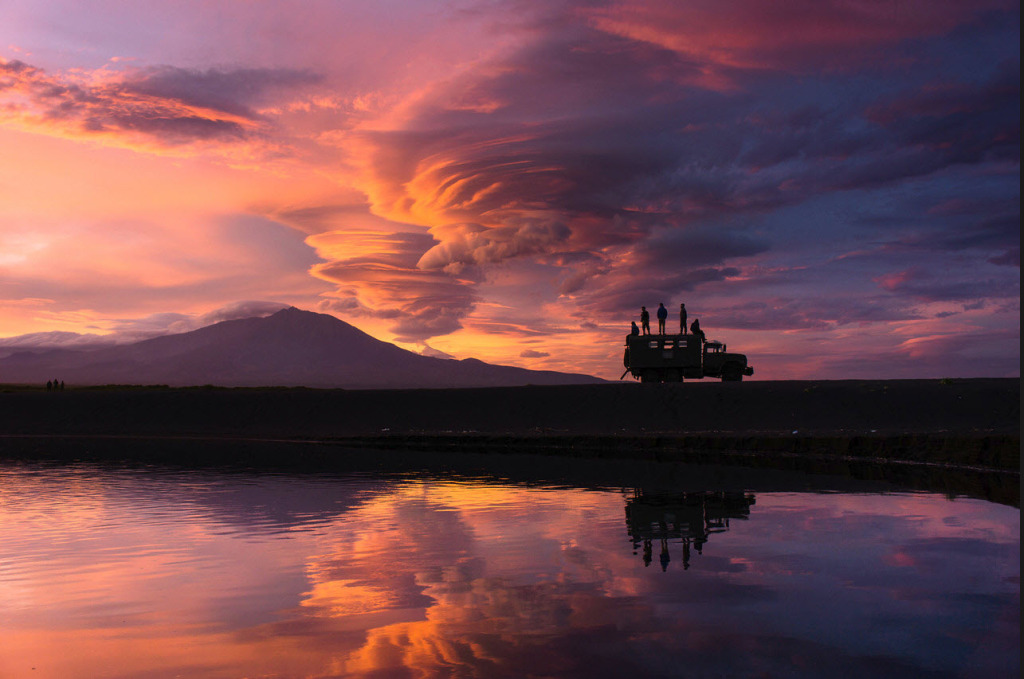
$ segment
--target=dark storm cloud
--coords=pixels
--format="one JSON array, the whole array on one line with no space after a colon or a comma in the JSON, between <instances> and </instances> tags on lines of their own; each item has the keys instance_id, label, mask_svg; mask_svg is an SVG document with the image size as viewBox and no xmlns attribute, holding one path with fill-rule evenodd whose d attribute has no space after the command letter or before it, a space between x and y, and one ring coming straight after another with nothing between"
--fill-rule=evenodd
<instances>
[{"instance_id":1,"label":"dark storm cloud","mask_svg":"<svg viewBox=\"0 0 1024 679\"><path fill-rule=\"evenodd\" d=\"M997 212L999 208L979 203L971 213L961 218L955 215L925 215L926 224L894 241L887 241L881 244L881 249L887 253L900 254L925 251L944 253L962 253L970 250L1000 254L988 256L987 261L998 265L1019 267L1020 220L1019 211L1013 214L1006 213L984 216L986 212Z\"/></svg>"},{"instance_id":2,"label":"dark storm cloud","mask_svg":"<svg viewBox=\"0 0 1024 679\"><path fill-rule=\"evenodd\" d=\"M755 330L785 330L789 329L822 330L835 326L919 319L924 317L906 304L884 297L858 298L826 296L811 299L774 297L763 301L754 301L714 308L702 324L708 327ZM699 307L694 307L690 315L700 311Z\"/></svg>"},{"instance_id":3,"label":"dark storm cloud","mask_svg":"<svg viewBox=\"0 0 1024 679\"><path fill-rule=\"evenodd\" d=\"M1020 268L1020 251L1019 247L1014 247L999 255L992 257L987 260L990 263L1001 266L1007 266Z\"/></svg>"},{"instance_id":4,"label":"dark storm cloud","mask_svg":"<svg viewBox=\"0 0 1024 679\"><path fill-rule=\"evenodd\" d=\"M998 254L990 257L986 261L1001 266L1020 267L1020 216L1018 203L1015 211L996 215L977 220L972 220L967 228L954 230L938 239L938 245L956 253L968 248L985 249L989 251L1002 251ZM979 206L978 213L983 213L985 207Z\"/></svg>"},{"instance_id":5,"label":"dark storm cloud","mask_svg":"<svg viewBox=\"0 0 1024 679\"><path fill-rule=\"evenodd\" d=\"M649 311L659 302L664 302L673 313L679 310L672 308L674 298L681 293L693 291L702 284L723 281L728 277L737 276L740 272L739 268L718 268L710 267L669 273L656 270L657 276L647 275L631 275L619 271L599 282L592 294L582 295L578 301L580 309L611 310L615 312L635 311L641 303L647 306Z\"/></svg>"},{"instance_id":6,"label":"dark storm cloud","mask_svg":"<svg viewBox=\"0 0 1024 679\"><path fill-rule=\"evenodd\" d=\"M701 227L682 230L661 230L654 233L636 248L636 264L663 269L674 267L695 266L711 264L719 265L733 258L750 256L766 252L770 245L765 241L738 230L723 226L718 228Z\"/></svg>"},{"instance_id":7,"label":"dark storm cloud","mask_svg":"<svg viewBox=\"0 0 1024 679\"><path fill-rule=\"evenodd\" d=\"M922 176L957 165L993 162L1019 163L1019 64L1014 68L1003 68L991 81L979 84L930 85L892 101L871 108L865 112L866 120L878 127L873 132L873 143L861 159L847 165L848 170L836 174L835 187L846 188L879 186L906 178Z\"/></svg>"},{"instance_id":8,"label":"dark storm cloud","mask_svg":"<svg viewBox=\"0 0 1024 679\"><path fill-rule=\"evenodd\" d=\"M829 88L823 94L837 98L828 107L813 103L793 110L785 100L761 90L752 114L743 120L737 117L725 132L745 138L747 148L736 160L738 168L769 175L775 184L762 187L765 206L801 201L820 193L841 190L882 188L958 166L991 163L1019 163L1019 65L1005 64L981 82L948 82L938 73L924 83L908 82L894 94L872 101L868 89L843 96ZM791 79L772 77L780 93L797 101L804 95Z\"/></svg>"},{"instance_id":9,"label":"dark storm cloud","mask_svg":"<svg viewBox=\"0 0 1024 679\"><path fill-rule=\"evenodd\" d=\"M974 83L936 81L926 84L914 91L902 93L891 100L877 104L866 111L867 119L896 133L900 141L909 145L921 145L935 149L952 147L959 149L954 156L970 161L990 152L998 159L1019 160L1019 63L1004 63L985 81Z\"/></svg>"},{"instance_id":10,"label":"dark storm cloud","mask_svg":"<svg viewBox=\"0 0 1024 679\"><path fill-rule=\"evenodd\" d=\"M898 272L884 275L875 279L879 286L889 292L927 302L941 302L945 301L962 302L1019 296L1019 278L1015 281L1011 279L982 279L964 274L959 276L939 275L920 267L915 267Z\"/></svg>"}]
</instances>

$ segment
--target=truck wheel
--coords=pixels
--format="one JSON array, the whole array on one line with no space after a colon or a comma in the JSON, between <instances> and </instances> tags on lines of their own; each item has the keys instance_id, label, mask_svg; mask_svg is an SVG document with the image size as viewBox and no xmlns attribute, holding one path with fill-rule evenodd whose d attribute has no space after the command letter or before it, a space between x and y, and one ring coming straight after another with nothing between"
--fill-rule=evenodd
<instances>
[{"instance_id":1,"label":"truck wheel","mask_svg":"<svg viewBox=\"0 0 1024 679\"><path fill-rule=\"evenodd\" d=\"M742 381L743 373L742 367L739 364L731 363L723 367L721 380L724 382L727 381Z\"/></svg>"},{"instance_id":2,"label":"truck wheel","mask_svg":"<svg viewBox=\"0 0 1024 679\"><path fill-rule=\"evenodd\" d=\"M648 383L659 382L660 380L658 371L649 369L643 372L641 378L641 382Z\"/></svg>"}]
</instances>

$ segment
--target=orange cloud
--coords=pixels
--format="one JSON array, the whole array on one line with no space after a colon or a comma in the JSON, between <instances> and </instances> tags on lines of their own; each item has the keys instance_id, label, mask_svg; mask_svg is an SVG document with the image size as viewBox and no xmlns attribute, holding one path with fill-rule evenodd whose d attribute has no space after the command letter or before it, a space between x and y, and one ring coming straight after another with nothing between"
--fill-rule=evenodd
<instances>
[{"instance_id":1,"label":"orange cloud","mask_svg":"<svg viewBox=\"0 0 1024 679\"><path fill-rule=\"evenodd\" d=\"M338 310L346 315L365 316L389 319L392 330L402 342L421 342L433 336L451 333L461 328L461 321L472 309L476 299L471 282L446 272L421 269L415 265L421 255L434 241L429 235L406 232L390 233L359 231L336 231L312 236L306 240L328 262L313 266L311 272L315 277L338 285L338 290L321 305L322 310Z\"/></svg>"},{"instance_id":2,"label":"orange cloud","mask_svg":"<svg viewBox=\"0 0 1024 679\"><path fill-rule=\"evenodd\" d=\"M440 243L424 253L417 263L418 268L459 271L464 265L479 265L499 262L506 259L549 252L556 249L559 243L566 241L572 232L562 223L525 220L518 224L510 223L500 227L489 229L477 224L448 224L432 228L430 232Z\"/></svg>"},{"instance_id":3,"label":"orange cloud","mask_svg":"<svg viewBox=\"0 0 1024 679\"><path fill-rule=\"evenodd\" d=\"M239 299L270 299L335 312L383 338L433 344L444 353L534 367L564 367L618 377L619 337L640 304L699 300L721 326L744 332L780 371L757 371L758 378L820 373L781 333L815 333L844 369L865 369L849 359L844 324L871 325L880 342L899 355L903 329L926 314L988 308L968 330L1015 332L1019 313L1019 4L1003 0L886 3L814 2L570 2L549 4L493 3L472 9L410 6L284 3L235 11L212 5L191 11L140 4L104 12L72 4L36 3L0 26L18 59L0 60L0 242L0 302L8 301L2 331L29 331L111 320L111 311L154 314L157 304L194 316ZM236 228L231 238L203 238L206 226L255 216L298 230L324 261L283 248L251 248L250 228ZM977 374L1020 362L1016 346L1006 360L971 364ZM138 39L137 26L160 26L161 41ZM900 270L932 272L932 279L886 276ZM21 300L51 300L30 316ZM265 244L264 221L246 222ZM882 359L871 374L886 377L892 367Z\"/></svg>"}]
</instances>

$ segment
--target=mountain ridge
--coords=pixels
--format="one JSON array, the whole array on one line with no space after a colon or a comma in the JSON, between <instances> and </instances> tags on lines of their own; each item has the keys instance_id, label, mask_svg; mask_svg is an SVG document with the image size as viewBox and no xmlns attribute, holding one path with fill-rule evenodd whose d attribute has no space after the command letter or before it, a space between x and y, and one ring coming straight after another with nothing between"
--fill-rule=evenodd
<instances>
[{"instance_id":1,"label":"mountain ridge","mask_svg":"<svg viewBox=\"0 0 1024 679\"><path fill-rule=\"evenodd\" d=\"M127 344L86 349L53 347L39 350L22 350L0 359L0 383L35 383L58 379L70 384L166 384L170 386L290 386L358 388L404 388L514 386L529 384L590 384L604 381L589 375L543 371L489 364L478 359L458 360L423 356L382 341L333 316L289 307L268 316L229 320L184 333L162 336Z\"/></svg>"}]
</instances>

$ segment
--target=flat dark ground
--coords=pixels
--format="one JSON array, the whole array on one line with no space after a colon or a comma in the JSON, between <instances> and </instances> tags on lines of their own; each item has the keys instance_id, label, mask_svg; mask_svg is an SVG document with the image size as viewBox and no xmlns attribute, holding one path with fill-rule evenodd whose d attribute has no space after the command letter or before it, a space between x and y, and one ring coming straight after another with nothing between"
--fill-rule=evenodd
<instances>
[{"instance_id":1,"label":"flat dark ground","mask_svg":"<svg viewBox=\"0 0 1024 679\"><path fill-rule=\"evenodd\" d=\"M17 445L16 441L41 437L229 438L339 441L356 445L445 449L501 447L559 449L578 455L672 456L669 451L734 451L857 456L1020 470L1020 379L1000 379L853 381L796 381L654 385L615 383L601 385L429 390L329 390L272 388L252 389L128 387L71 388L55 393L22 387L0 387L0 453Z\"/></svg>"}]
</instances>

